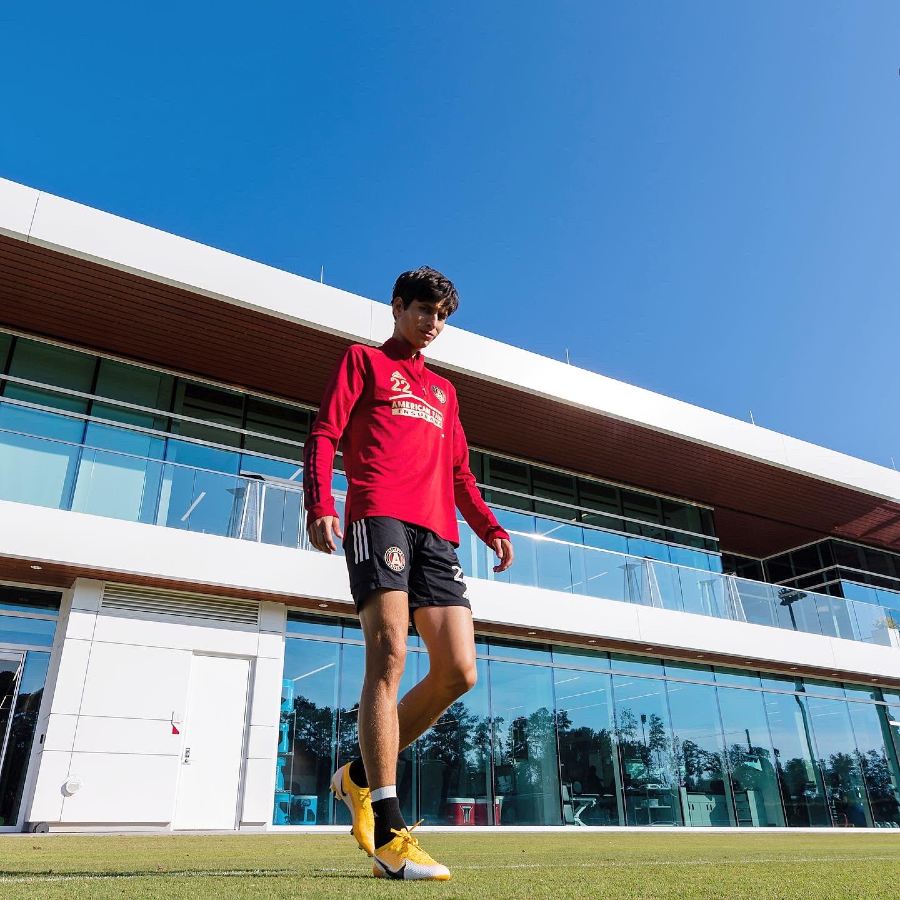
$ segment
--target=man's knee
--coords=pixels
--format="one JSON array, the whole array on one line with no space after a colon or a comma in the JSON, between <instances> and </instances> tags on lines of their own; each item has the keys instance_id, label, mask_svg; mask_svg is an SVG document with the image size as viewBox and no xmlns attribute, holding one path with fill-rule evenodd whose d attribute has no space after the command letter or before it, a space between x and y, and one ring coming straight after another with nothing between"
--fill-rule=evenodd
<instances>
[{"instance_id":1,"label":"man's knee","mask_svg":"<svg viewBox=\"0 0 900 900\"><path fill-rule=\"evenodd\" d=\"M439 688L447 700L454 700L471 690L477 684L477 670L474 661L470 662L455 662L444 667L436 672Z\"/></svg>"},{"instance_id":2,"label":"man's knee","mask_svg":"<svg viewBox=\"0 0 900 900\"><path fill-rule=\"evenodd\" d=\"M375 679L393 685L398 685L403 675L406 659L406 634L400 635L385 631L377 633L366 640L366 679Z\"/></svg>"}]
</instances>

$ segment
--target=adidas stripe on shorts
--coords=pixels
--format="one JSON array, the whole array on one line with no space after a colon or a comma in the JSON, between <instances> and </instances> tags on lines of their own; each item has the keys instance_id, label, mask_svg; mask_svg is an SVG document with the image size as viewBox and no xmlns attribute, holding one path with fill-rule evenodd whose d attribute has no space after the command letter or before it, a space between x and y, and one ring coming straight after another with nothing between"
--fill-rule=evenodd
<instances>
[{"instance_id":1,"label":"adidas stripe on shorts","mask_svg":"<svg viewBox=\"0 0 900 900\"><path fill-rule=\"evenodd\" d=\"M410 610L425 606L462 606L470 608L461 566L453 545L426 528L387 517L369 517L352 522L344 538L345 557L350 577L351 592L358 611L372 591L379 589L399 590L408 593Z\"/></svg>"}]
</instances>

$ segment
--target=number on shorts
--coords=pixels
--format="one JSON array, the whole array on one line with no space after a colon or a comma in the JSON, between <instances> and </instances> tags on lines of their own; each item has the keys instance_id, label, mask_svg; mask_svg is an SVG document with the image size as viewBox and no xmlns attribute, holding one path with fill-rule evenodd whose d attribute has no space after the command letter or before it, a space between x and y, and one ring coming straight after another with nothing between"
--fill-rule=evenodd
<instances>
[{"instance_id":1,"label":"number on shorts","mask_svg":"<svg viewBox=\"0 0 900 900\"><path fill-rule=\"evenodd\" d=\"M451 565L454 572L453 580L456 582L463 583L464 581L463 570L461 566L455 565Z\"/></svg>"}]
</instances>

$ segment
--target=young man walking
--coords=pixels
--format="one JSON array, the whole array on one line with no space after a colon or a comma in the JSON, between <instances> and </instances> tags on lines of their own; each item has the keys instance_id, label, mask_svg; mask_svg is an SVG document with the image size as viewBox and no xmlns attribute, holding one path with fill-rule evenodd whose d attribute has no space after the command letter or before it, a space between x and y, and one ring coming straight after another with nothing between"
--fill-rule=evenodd
<instances>
[{"instance_id":1,"label":"young man walking","mask_svg":"<svg viewBox=\"0 0 900 900\"><path fill-rule=\"evenodd\" d=\"M322 552L334 553L337 539L343 539L351 589L365 638L365 674L358 714L359 741L362 757L340 767L332 778L332 790L351 810L353 834L361 848L374 858L374 875L400 879L448 880L451 872L424 852L402 818L396 790L397 754L427 730L456 699L474 686L476 678L474 629L462 571L454 549L459 539L455 508L500 559L493 571L505 571L514 561L510 540L482 499L469 467L467 442L459 420L456 393L449 381L427 369L421 352L438 336L458 304L456 288L435 269L425 267L402 274L394 286L392 308L395 323L393 336L379 349L355 344L346 351L328 384L305 451L304 487L309 541ZM428 650L429 674L398 702L410 617ZM348 481L344 534L337 517L331 489L334 455L342 438L345 471Z\"/></svg>"}]
</instances>

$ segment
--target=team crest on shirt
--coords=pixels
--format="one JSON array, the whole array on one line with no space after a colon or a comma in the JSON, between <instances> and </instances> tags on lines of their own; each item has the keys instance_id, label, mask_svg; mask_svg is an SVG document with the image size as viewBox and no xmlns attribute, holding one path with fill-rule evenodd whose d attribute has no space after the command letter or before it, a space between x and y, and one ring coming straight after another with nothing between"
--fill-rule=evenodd
<instances>
[{"instance_id":1,"label":"team crest on shirt","mask_svg":"<svg viewBox=\"0 0 900 900\"><path fill-rule=\"evenodd\" d=\"M384 559L387 566L393 571L398 573L403 571L405 567L405 557L403 552L398 546L392 546L387 549L384 554Z\"/></svg>"},{"instance_id":2,"label":"team crest on shirt","mask_svg":"<svg viewBox=\"0 0 900 900\"><path fill-rule=\"evenodd\" d=\"M445 393L440 387L436 385L432 385L431 389L437 399L441 404L445 404L447 398Z\"/></svg>"}]
</instances>

